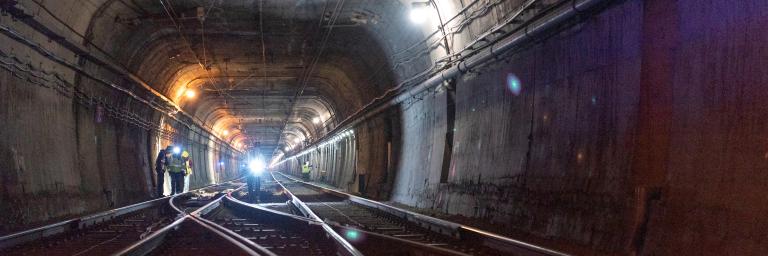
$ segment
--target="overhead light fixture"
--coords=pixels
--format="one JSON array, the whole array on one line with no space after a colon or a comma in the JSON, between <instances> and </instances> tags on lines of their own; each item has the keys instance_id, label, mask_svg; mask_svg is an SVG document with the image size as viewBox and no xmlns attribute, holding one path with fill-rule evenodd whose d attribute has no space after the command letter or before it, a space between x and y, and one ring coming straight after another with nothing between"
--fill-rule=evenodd
<instances>
[{"instance_id":1,"label":"overhead light fixture","mask_svg":"<svg viewBox=\"0 0 768 256\"><path fill-rule=\"evenodd\" d=\"M411 5L410 18L413 23L417 24L421 24L425 22L429 17L430 16L430 12L429 8L430 6L430 2L426 1L422 2L412 2Z\"/></svg>"},{"instance_id":2,"label":"overhead light fixture","mask_svg":"<svg viewBox=\"0 0 768 256\"><path fill-rule=\"evenodd\" d=\"M300 138L298 137L294 139L294 142L297 143L301 143L303 140Z\"/></svg>"},{"instance_id":3,"label":"overhead light fixture","mask_svg":"<svg viewBox=\"0 0 768 256\"><path fill-rule=\"evenodd\" d=\"M185 96L190 99L191 99L195 97L196 97L196 92L192 89L187 89L185 92Z\"/></svg>"},{"instance_id":4,"label":"overhead light fixture","mask_svg":"<svg viewBox=\"0 0 768 256\"><path fill-rule=\"evenodd\" d=\"M286 150L284 151L290 151L291 149L291 148L286 146L284 149Z\"/></svg>"},{"instance_id":5,"label":"overhead light fixture","mask_svg":"<svg viewBox=\"0 0 768 256\"><path fill-rule=\"evenodd\" d=\"M320 119L319 117L314 117L312 120L313 123L315 124L319 124L321 120Z\"/></svg>"},{"instance_id":6,"label":"overhead light fixture","mask_svg":"<svg viewBox=\"0 0 768 256\"><path fill-rule=\"evenodd\" d=\"M229 131L227 130L225 130L221 133L225 136L227 136L229 133Z\"/></svg>"}]
</instances>

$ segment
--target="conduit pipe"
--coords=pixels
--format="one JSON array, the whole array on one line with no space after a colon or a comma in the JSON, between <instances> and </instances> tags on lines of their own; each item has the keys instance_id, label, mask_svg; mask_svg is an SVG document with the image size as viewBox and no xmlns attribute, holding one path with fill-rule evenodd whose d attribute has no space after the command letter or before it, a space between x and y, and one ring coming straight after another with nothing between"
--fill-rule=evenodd
<instances>
[{"instance_id":1,"label":"conduit pipe","mask_svg":"<svg viewBox=\"0 0 768 256\"><path fill-rule=\"evenodd\" d=\"M152 94L160 98L166 103L180 112L181 108L164 95L153 88L139 77L121 66L109 60L100 58L94 55L89 49L71 41L46 26L37 20L33 14L29 14L24 7L20 6L18 2L14 0L0 0L2 9L17 19L21 21L40 33L48 37L79 56L85 58L101 67L105 68L116 74L122 75L134 82L138 84Z\"/></svg>"},{"instance_id":2,"label":"conduit pipe","mask_svg":"<svg viewBox=\"0 0 768 256\"><path fill-rule=\"evenodd\" d=\"M362 109L344 120L321 140L314 142L312 146L291 156L300 155L313 150L321 143L341 131L351 128L364 121L402 102L444 82L466 73L505 52L528 42L537 36L544 34L552 29L564 24L581 13L592 10L601 4L612 0L571 0L570 3L565 3L557 10L540 19L535 20L516 32L484 48L474 55L462 60L450 67L435 74L423 82L406 90L369 110Z\"/></svg>"},{"instance_id":3,"label":"conduit pipe","mask_svg":"<svg viewBox=\"0 0 768 256\"><path fill-rule=\"evenodd\" d=\"M121 66L109 60L95 56L89 49L72 42L46 26L40 22L22 6L15 0L0 0L0 8L5 12L11 14L14 18L19 20L32 28L36 31L48 37L70 51L116 74L121 75L138 84L149 93L159 98L166 104L172 108L174 112L179 113L188 118L195 125L201 128L220 141L225 142L213 132L211 128L196 120L196 117L185 112L178 105L161 93L153 88L139 77ZM48 58L73 70L87 77L107 85L111 87L168 116L178 122L186 125L186 123L147 100L120 86L96 77L88 73L73 63L71 63L43 48L31 40L26 38L9 27L4 26L0 26L0 31L15 40L32 48ZM232 150L239 151L230 145L229 145Z\"/></svg>"}]
</instances>

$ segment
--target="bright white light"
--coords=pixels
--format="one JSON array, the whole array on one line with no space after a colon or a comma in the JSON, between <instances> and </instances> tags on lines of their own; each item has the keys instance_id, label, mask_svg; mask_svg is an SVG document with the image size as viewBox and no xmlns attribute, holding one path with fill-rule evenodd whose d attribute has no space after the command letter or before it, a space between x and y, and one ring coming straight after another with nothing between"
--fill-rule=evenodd
<instances>
[{"instance_id":1,"label":"bright white light","mask_svg":"<svg viewBox=\"0 0 768 256\"><path fill-rule=\"evenodd\" d=\"M429 15L429 9L425 6L419 6L417 7L413 7L410 12L410 19L413 23L417 24L421 24L425 22L428 19Z\"/></svg>"},{"instance_id":2,"label":"bright white light","mask_svg":"<svg viewBox=\"0 0 768 256\"><path fill-rule=\"evenodd\" d=\"M285 149L284 147L285 151L289 151L292 149L289 147L285 147Z\"/></svg>"},{"instance_id":3,"label":"bright white light","mask_svg":"<svg viewBox=\"0 0 768 256\"><path fill-rule=\"evenodd\" d=\"M181 152L181 151L180 147L174 147L173 149L173 153L176 154L180 154Z\"/></svg>"},{"instance_id":4,"label":"bright white light","mask_svg":"<svg viewBox=\"0 0 768 256\"><path fill-rule=\"evenodd\" d=\"M185 96L190 99L195 97L196 96L196 92L195 91L191 89L187 89L185 92Z\"/></svg>"},{"instance_id":5,"label":"bright white light","mask_svg":"<svg viewBox=\"0 0 768 256\"><path fill-rule=\"evenodd\" d=\"M318 124L319 124L321 120L320 119L319 117L314 117L312 120L313 123Z\"/></svg>"},{"instance_id":6,"label":"bright white light","mask_svg":"<svg viewBox=\"0 0 768 256\"><path fill-rule=\"evenodd\" d=\"M297 138L294 139L294 142L297 143L301 143L302 141L302 139L297 137Z\"/></svg>"},{"instance_id":7,"label":"bright white light","mask_svg":"<svg viewBox=\"0 0 768 256\"><path fill-rule=\"evenodd\" d=\"M224 136L227 136L229 133L229 131L227 130L225 130L222 132Z\"/></svg>"},{"instance_id":8,"label":"bright white light","mask_svg":"<svg viewBox=\"0 0 768 256\"><path fill-rule=\"evenodd\" d=\"M256 158L258 159L251 160L250 164L249 162L249 167L252 173L253 174L258 176L262 174L265 169L266 165L264 161L262 159Z\"/></svg>"}]
</instances>

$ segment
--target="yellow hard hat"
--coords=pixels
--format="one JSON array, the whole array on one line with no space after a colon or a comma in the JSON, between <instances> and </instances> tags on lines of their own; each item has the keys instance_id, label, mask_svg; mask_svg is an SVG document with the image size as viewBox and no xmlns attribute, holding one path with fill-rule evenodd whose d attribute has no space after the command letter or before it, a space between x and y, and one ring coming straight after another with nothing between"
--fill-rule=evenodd
<instances>
[{"instance_id":1,"label":"yellow hard hat","mask_svg":"<svg viewBox=\"0 0 768 256\"><path fill-rule=\"evenodd\" d=\"M189 157L189 154L186 150L182 152L182 157Z\"/></svg>"}]
</instances>

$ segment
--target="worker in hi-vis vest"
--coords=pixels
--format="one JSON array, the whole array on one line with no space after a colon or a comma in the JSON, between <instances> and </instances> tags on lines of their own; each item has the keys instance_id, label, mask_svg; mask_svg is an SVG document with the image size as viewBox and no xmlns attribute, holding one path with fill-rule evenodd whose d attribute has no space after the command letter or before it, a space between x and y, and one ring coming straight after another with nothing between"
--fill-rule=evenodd
<instances>
[{"instance_id":1,"label":"worker in hi-vis vest","mask_svg":"<svg viewBox=\"0 0 768 256\"><path fill-rule=\"evenodd\" d=\"M181 151L179 147L174 147L171 156L167 159L166 163L171 180L171 185L172 189L171 194L183 193L184 176L188 170L187 165L187 161L182 156Z\"/></svg>"},{"instance_id":2,"label":"worker in hi-vis vest","mask_svg":"<svg viewBox=\"0 0 768 256\"><path fill-rule=\"evenodd\" d=\"M310 167L308 160L307 163L306 161L302 167L302 176L304 180L305 181L309 181L310 177L311 165Z\"/></svg>"},{"instance_id":3,"label":"worker in hi-vis vest","mask_svg":"<svg viewBox=\"0 0 768 256\"><path fill-rule=\"evenodd\" d=\"M190 176L192 173L192 160L188 151L184 150L182 153L182 158L184 161L186 166L186 170L184 173L183 185L181 186L183 187L182 192L186 192L189 191L190 180Z\"/></svg>"}]
</instances>

